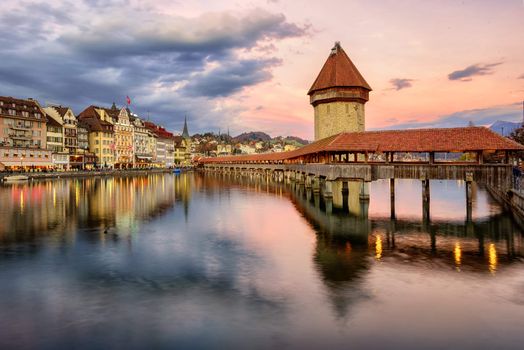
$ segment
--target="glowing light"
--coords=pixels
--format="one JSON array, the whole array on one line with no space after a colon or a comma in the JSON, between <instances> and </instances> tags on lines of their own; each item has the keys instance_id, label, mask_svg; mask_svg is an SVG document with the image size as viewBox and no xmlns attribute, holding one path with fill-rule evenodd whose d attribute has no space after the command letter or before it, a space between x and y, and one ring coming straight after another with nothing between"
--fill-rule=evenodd
<instances>
[{"instance_id":1,"label":"glowing light","mask_svg":"<svg viewBox=\"0 0 524 350\"><path fill-rule=\"evenodd\" d=\"M57 208L56 207L56 188L53 188L53 207Z\"/></svg>"},{"instance_id":2,"label":"glowing light","mask_svg":"<svg viewBox=\"0 0 524 350\"><path fill-rule=\"evenodd\" d=\"M458 242L455 243L454 252L454 258L456 267L458 271L460 270L461 260L461 250L460 243Z\"/></svg>"},{"instance_id":3,"label":"glowing light","mask_svg":"<svg viewBox=\"0 0 524 350\"><path fill-rule=\"evenodd\" d=\"M20 208L22 214L24 210L24 194L22 190L20 193Z\"/></svg>"},{"instance_id":4,"label":"glowing light","mask_svg":"<svg viewBox=\"0 0 524 350\"><path fill-rule=\"evenodd\" d=\"M382 250L383 252L382 244L382 240L381 236L376 235L375 248L376 254L375 256L377 260L380 260L382 256Z\"/></svg>"},{"instance_id":5,"label":"glowing light","mask_svg":"<svg viewBox=\"0 0 524 350\"><path fill-rule=\"evenodd\" d=\"M497 267L497 254L495 246L492 242L490 245L489 243L488 253L489 271L493 274L495 274Z\"/></svg>"},{"instance_id":6,"label":"glowing light","mask_svg":"<svg viewBox=\"0 0 524 350\"><path fill-rule=\"evenodd\" d=\"M77 208L79 205L80 194L80 190L78 184L77 185L75 189L75 204Z\"/></svg>"}]
</instances>

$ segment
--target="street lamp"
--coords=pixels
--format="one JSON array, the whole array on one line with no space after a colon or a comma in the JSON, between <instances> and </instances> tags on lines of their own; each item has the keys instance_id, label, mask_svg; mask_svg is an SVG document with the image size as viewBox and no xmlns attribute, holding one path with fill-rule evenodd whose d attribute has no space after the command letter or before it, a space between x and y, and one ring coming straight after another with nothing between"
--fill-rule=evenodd
<instances>
[{"instance_id":1,"label":"street lamp","mask_svg":"<svg viewBox=\"0 0 524 350\"><path fill-rule=\"evenodd\" d=\"M24 157L22 156L20 157L21 167L21 173L23 170L23 161Z\"/></svg>"}]
</instances>

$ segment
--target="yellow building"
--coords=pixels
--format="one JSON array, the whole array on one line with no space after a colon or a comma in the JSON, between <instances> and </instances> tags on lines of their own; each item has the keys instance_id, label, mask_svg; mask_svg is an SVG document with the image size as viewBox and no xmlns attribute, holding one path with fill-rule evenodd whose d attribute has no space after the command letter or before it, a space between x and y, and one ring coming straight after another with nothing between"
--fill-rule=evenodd
<instances>
[{"instance_id":1,"label":"yellow building","mask_svg":"<svg viewBox=\"0 0 524 350\"><path fill-rule=\"evenodd\" d=\"M129 168L133 166L134 162L134 151L133 130L134 128L130 121L129 115L127 109L123 107L116 115L114 112L116 108L114 104L111 110L111 112L114 129L115 149L115 167L122 169L123 168Z\"/></svg>"},{"instance_id":2,"label":"yellow building","mask_svg":"<svg viewBox=\"0 0 524 350\"><path fill-rule=\"evenodd\" d=\"M338 42L337 41L318 76L309 91L310 101L314 108L315 128L315 141L343 132L365 131L365 114L364 105L368 101L371 88L367 83Z\"/></svg>"},{"instance_id":3,"label":"yellow building","mask_svg":"<svg viewBox=\"0 0 524 350\"><path fill-rule=\"evenodd\" d=\"M190 144L187 139L186 139L181 136L174 136L174 163L178 165L190 165Z\"/></svg>"},{"instance_id":4,"label":"yellow building","mask_svg":"<svg viewBox=\"0 0 524 350\"><path fill-rule=\"evenodd\" d=\"M114 168L115 160L114 153L115 155L114 129L113 125L110 121L111 117L107 113L105 109L99 108L94 106L90 106L81 113L79 114L78 119L88 128L89 151L95 154L98 159L96 166L101 167Z\"/></svg>"}]
</instances>

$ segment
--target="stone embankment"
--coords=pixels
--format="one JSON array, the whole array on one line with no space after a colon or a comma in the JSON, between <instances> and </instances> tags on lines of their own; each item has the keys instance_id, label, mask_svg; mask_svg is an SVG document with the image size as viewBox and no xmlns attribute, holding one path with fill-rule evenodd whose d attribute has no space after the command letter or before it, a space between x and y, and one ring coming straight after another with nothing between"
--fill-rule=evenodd
<instances>
[{"instance_id":1,"label":"stone embankment","mask_svg":"<svg viewBox=\"0 0 524 350\"><path fill-rule=\"evenodd\" d=\"M42 179L65 178L87 177L102 176L130 176L145 175L159 173L169 173L173 172L173 169L167 169L163 168L161 169L140 169L118 170L91 171L51 172L7 173L0 173L0 181L3 181L4 177L14 175L23 175L27 176L31 180Z\"/></svg>"}]
</instances>

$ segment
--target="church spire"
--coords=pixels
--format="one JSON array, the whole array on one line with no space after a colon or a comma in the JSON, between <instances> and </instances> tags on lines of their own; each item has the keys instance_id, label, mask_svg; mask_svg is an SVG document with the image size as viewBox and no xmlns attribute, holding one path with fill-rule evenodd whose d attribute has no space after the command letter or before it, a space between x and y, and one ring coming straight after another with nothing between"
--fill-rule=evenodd
<instances>
[{"instance_id":1,"label":"church spire","mask_svg":"<svg viewBox=\"0 0 524 350\"><path fill-rule=\"evenodd\" d=\"M190 138L187 125L187 116L185 116L184 123L183 131L182 133L182 137L188 139L186 138Z\"/></svg>"}]
</instances>

